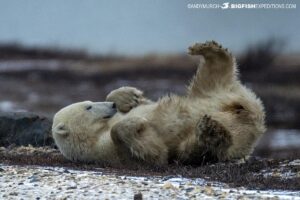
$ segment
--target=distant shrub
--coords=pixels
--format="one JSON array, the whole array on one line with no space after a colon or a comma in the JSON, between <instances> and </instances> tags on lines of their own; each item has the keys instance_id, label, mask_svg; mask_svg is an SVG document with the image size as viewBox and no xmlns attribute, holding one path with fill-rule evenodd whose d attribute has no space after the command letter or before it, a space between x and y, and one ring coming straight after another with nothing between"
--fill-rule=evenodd
<instances>
[{"instance_id":1,"label":"distant shrub","mask_svg":"<svg viewBox=\"0 0 300 200\"><path fill-rule=\"evenodd\" d=\"M273 65L274 61L280 54L284 48L286 43L285 44L285 40L278 38L270 38L266 40L258 42L258 43L249 46L242 55L239 60L239 67L241 71L255 71L264 69Z\"/></svg>"},{"instance_id":2,"label":"distant shrub","mask_svg":"<svg viewBox=\"0 0 300 200\"><path fill-rule=\"evenodd\" d=\"M95 61L93 60L102 61L119 60L123 57L116 55L93 55L89 53L83 49L72 49L56 47L50 47L44 46L46 47L32 46L24 46L20 44L16 43L0 43L0 60L11 59L60 59L62 60L67 59L76 60Z\"/></svg>"}]
</instances>

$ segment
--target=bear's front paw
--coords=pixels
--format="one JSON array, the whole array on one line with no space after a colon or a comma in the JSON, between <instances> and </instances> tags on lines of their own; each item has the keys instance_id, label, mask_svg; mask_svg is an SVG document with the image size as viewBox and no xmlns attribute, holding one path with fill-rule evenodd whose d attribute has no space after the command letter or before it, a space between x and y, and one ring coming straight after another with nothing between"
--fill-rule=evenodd
<instances>
[{"instance_id":1,"label":"bear's front paw","mask_svg":"<svg viewBox=\"0 0 300 200\"><path fill-rule=\"evenodd\" d=\"M143 100L143 92L133 87L121 87L121 88L114 90L107 95L106 101L114 102L116 104L117 108L120 112L124 112L124 113L128 112L133 108L138 106Z\"/></svg>"},{"instance_id":2,"label":"bear's front paw","mask_svg":"<svg viewBox=\"0 0 300 200\"><path fill-rule=\"evenodd\" d=\"M232 144L232 137L229 131L220 123L209 116L205 115L198 123L196 129L196 133L198 137L200 143L201 143L209 149L219 149L219 150L227 148Z\"/></svg>"},{"instance_id":3,"label":"bear's front paw","mask_svg":"<svg viewBox=\"0 0 300 200\"><path fill-rule=\"evenodd\" d=\"M205 43L197 43L190 47L188 48L189 52L187 52L191 55L202 55L207 59L218 59L222 58L223 59L230 58L232 57L228 50L228 49L223 48L221 45L214 41L209 41Z\"/></svg>"}]
</instances>

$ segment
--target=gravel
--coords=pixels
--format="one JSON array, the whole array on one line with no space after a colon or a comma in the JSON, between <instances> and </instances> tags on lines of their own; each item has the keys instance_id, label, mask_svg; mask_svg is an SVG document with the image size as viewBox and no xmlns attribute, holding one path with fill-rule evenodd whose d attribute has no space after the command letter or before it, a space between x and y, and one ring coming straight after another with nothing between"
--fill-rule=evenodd
<instances>
[{"instance_id":1,"label":"gravel","mask_svg":"<svg viewBox=\"0 0 300 200\"><path fill-rule=\"evenodd\" d=\"M0 164L0 198L5 199L119 199L204 199L237 199L241 198L246 199L265 199L269 198L280 199L300 199L300 191L276 191L268 190L264 191L252 190L248 190L244 188L231 188L225 184L217 182L210 182L200 178L193 179L187 178L183 178L179 176L167 176L161 177L159 176L147 177L122 176L105 174L98 170L94 171L75 170L59 167L18 166L12 165L6 165Z\"/></svg>"}]
</instances>

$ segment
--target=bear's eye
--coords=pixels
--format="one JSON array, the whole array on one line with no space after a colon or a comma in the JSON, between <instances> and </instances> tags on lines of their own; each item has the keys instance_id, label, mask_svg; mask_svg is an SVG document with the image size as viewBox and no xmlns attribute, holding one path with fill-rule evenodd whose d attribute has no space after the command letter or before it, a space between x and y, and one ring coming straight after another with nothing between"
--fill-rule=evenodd
<instances>
[{"instance_id":1,"label":"bear's eye","mask_svg":"<svg viewBox=\"0 0 300 200\"><path fill-rule=\"evenodd\" d=\"M87 110L91 110L92 106L90 104L88 107L87 105L85 109Z\"/></svg>"}]
</instances>

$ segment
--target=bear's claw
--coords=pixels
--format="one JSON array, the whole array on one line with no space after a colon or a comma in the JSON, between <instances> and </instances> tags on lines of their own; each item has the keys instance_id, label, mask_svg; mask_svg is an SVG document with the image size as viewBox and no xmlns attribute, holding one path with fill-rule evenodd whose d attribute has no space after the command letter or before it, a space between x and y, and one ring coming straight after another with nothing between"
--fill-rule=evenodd
<instances>
[{"instance_id":1,"label":"bear's claw","mask_svg":"<svg viewBox=\"0 0 300 200\"><path fill-rule=\"evenodd\" d=\"M187 49L190 50L187 52L191 55L203 55L204 57L208 57L214 55L229 57L231 57L231 53L229 52L227 48L223 48L221 45L214 41L208 41L204 43L197 43Z\"/></svg>"}]
</instances>

